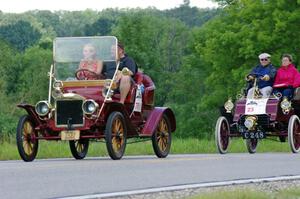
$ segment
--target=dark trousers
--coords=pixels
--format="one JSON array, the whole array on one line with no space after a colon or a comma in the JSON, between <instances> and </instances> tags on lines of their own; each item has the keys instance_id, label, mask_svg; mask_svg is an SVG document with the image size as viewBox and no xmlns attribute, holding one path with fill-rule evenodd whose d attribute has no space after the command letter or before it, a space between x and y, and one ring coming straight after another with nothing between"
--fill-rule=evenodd
<instances>
[{"instance_id":1,"label":"dark trousers","mask_svg":"<svg viewBox=\"0 0 300 199\"><path fill-rule=\"evenodd\" d=\"M282 87L284 88L274 88L273 93L275 93L275 94L279 92L280 93L282 94L282 97L286 97L290 100L292 99L294 91L294 88L286 87Z\"/></svg>"}]
</instances>

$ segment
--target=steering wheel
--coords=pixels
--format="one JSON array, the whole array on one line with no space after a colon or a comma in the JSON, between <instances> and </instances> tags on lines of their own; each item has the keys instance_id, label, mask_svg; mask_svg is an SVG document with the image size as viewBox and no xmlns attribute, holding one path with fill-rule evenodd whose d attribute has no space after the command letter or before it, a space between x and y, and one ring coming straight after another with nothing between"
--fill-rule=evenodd
<instances>
[{"instance_id":1,"label":"steering wheel","mask_svg":"<svg viewBox=\"0 0 300 199\"><path fill-rule=\"evenodd\" d=\"M255 79L258 79L259 80L263 77L265 76L259 73L251 73L247 75L246 78L249 79L249 76L251 76ZM249 81L250 80L248 80L248 81Z\"/></svg>"},{"instance_id":2,"label":"steering wheel","mask_svg":"<svg viewBox=\"0 0 300 199\"><path fill-rule=\"evenodd\" d=\"M75 77L79 80L85 80L94 79L98 79L102 78L102 75L98 75L98 74L90 70L86 69L78 69L75 73Z\"/></svg>"}]
</instances>

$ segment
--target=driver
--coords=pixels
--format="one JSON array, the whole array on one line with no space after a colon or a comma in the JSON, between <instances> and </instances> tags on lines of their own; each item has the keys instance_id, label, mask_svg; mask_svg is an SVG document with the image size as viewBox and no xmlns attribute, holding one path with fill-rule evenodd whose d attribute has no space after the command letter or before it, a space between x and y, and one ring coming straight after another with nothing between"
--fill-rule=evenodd
<instances>
[{"instance_id":1,"label":"driver","mask_svg":"<svg viewBox=\"0 0 300 199\"><path fill-rule=\"evenodd\" d=\"M271 55L267 53L263 53L258 56L258 57L260 61L260 64L256 66L246 78L247 81L251 81L255 78L252 74L259 74L262 76L257 78L261 81L257 81L257 83L259 90L262 95L263 98L268 98L272 92L272 87L275 75L276 75L276 71L275 67L271 64ZM253 87L248 90L247 98L253 98L255 89L254 87Z\"/></svg>"},{"instance_id":2,"label":"driver","mask_svg":"<svg viewBox=\"0 0 300 199\"><path fill-rule=\"evenodd\" d=\"M91 44L85 44L83 48L83 58L80 62L78 70L84 69L86 70L81 71L78 76L81 78L79 79L84 78L90 80L92 80L99 79L102 71L103 66L103 62L102 61L97 59L96 56L96 51L95 47Z\"/></svg>"}]
</instances>

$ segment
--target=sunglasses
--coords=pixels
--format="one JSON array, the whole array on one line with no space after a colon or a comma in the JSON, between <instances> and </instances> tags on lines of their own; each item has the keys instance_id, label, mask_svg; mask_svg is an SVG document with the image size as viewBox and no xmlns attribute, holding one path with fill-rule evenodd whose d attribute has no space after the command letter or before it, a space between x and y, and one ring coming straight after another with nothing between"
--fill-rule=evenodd
<instances>
[{"instance_id":1,"label":"sunglasses","mask_svg":"<svg viewBox=\"0 0 300 199\"><path fill-rule=\"evenodd\" d=\"M268 61L268 58L264 58L266 59L260 59L260 61Z\"/></svg>"}]
</instances>

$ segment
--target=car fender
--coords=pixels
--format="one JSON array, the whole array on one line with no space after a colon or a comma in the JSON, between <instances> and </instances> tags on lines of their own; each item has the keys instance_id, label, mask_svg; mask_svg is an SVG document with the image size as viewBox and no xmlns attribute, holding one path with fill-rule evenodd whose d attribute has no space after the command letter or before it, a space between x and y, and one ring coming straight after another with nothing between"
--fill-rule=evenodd
<instances>
[{"instance_id":1,"label":"car fender","mask_svg":"<svg viewBox=\"0 0 300 199\"><path fill-rule=\"evenodd\" d=\"M155 107L150 114L143 129L142 130L141 135L144 136L152 136L152 135L155 131L161 118L162 118L165 113L170 122L171 128L171 132L174 132L176 129L176 121L175 116L173 112L170 108L164 107Z\"/></svg>"},{"instance_id":2,"label":"car fender","mask_svg":"<svg viewBox=\"0 0 300 199\"><path fill-rule=\"evenodd\" d=\"M20 103L22 104L18 104L17 107L25 109L28 114L31 118L35 125L35 126L39 126L43 124L42 123L41 120L40 120L38 115L35 110L35 107L32 105L24 103Z\"/></svg>"},{"instance_id":3,"label":"car fender","mask_svg":"<svg viewBox=\"0 0 300 199\"><path fill-rule=\"evenodd\" d=\"M128 113L123 104L115 102L110 102L105 104L106 108L105 106L105 120L106 122L110 114L111 113L115 111L121 112L123 115L124 116L129 134L135 134L137 133L131 122L130 117Z\"/></svg>"}]
</instances>

